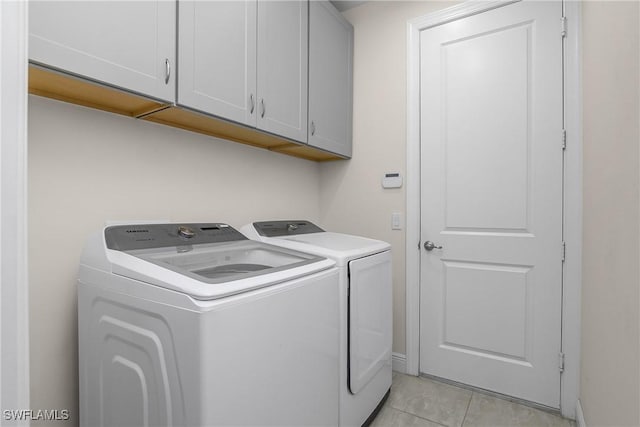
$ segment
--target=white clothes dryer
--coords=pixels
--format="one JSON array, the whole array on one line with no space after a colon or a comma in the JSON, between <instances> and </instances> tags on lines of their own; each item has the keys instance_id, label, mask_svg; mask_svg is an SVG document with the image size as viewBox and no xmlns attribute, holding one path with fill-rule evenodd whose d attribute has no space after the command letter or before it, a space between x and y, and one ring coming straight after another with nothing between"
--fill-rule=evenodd
<instances>
[{"instance_id":1,"label":"white clothes dryer","mask_svg":"<svg viewBox=\"0 0 640 427\"><path fill-rule=\"evenodd\" d=\"M338 372L339 367L338 272L334 260L249 240L227 224L209 224L182 224L125 225L109 227L89 238L82 256L78 281L80 421L81 426L299 426L338 425Z\"/></svg>"},{"instance_id":2,"label":"white clothes dryer","mask_svg":"<svg viewBox=\"0 0 640 427\"><path fill-rule=\"evenodd\" d=\"M252 222L239 229L249 238L286 248L314 254L335 260L340 271L340 426L360 426L369 423L375 415L388 395L392 380L392 281L391 248L387 242L362 237L325 231L311 222L302 220Z\"/></svg>"}]
</instances>

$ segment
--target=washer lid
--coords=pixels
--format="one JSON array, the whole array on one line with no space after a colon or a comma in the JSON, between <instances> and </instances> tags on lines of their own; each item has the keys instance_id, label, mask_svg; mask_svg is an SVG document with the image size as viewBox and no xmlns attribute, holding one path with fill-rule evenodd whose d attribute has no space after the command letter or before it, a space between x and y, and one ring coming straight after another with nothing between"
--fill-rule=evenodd
<instances>
[{"instance_id":1,"label":"washer lid","mask_svg":"<svg viewBox=\"0 0 640 427\"><path fill-rule=\"evenodd\" d=\"M113 273L183 292L199 299L213 299L279 283L329 268L336 263L318 256L249 240L230 226L223 224L154 224L144 225L107 227L104 234L107 254L112 266Z\"/></svg>"},{"instance_id":2,"label":"washer lid","mask_svg":"<svg viewBox=\"0 0 640 427\"><path fill-rule=\"evenodd\" d=\"M212 284L218 284L282 271L314 263L323 259L317 256L273 246L260 242L245 240L229 243L212 243L195 245L188 247L183 246L123 251L130 255L202 282Z\"/></svg>"}]
</instances>

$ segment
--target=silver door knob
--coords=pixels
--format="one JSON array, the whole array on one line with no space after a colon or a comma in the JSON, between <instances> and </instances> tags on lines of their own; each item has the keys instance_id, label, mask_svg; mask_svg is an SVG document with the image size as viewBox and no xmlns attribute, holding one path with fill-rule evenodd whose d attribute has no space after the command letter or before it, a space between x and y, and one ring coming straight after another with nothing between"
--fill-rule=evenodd
<instances>
[{"instance_id":1,"label":"silver door knob","mask_svg":"<svg viewBox=\"0 0 640 427\"><path fill-rule=\"evenodd\" d=\"M426 241L424 244L424 249L428 251L432 251L434 249L440 249L444 248L442 246L438 246L434 243L430 241Z\"/></svg>"}]
</instances>

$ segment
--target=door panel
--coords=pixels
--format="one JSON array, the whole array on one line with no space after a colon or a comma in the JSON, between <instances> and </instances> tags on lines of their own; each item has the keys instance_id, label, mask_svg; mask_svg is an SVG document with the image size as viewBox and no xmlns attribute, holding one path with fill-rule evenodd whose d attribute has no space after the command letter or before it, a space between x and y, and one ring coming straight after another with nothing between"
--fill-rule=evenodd
<instances>
[{"instance_id":1,"label":"door panel","mask_svg":"<svg viewBox=\"0 0 640 427\"><path fill-rule=\"evenodd\" d=\"M452 347L525 360L526 356L528 302L527 293L530 268L505 265L478 264L459 262L444 262L444 271L445 281L444 300L443 344ZM485 294L501 295L501 298L486 298ZM502 325L500 333L496 333L495 324ZM510 304L501 304L504 299L508 300ZM474 304L467 303L474 300Z\"/></svg>"},{"instance_id":2,"label":"door panel","mask_svg":"<svg viewBox=\"0 0 640 427\"><path fill-rule=\"evenodd\" d=\"M425 30L421 34L421 94L422 242L429 240L444 247L421 254L421 304L420 371L429 374L558 408L560 387L558 356L560 349L562 266L561 252L562 232L562 56L560 31L561 3L525 1Z\"/></svg>"},{"instance_id":3,"label":"door panel","mask_svg":"<svg viewBox=\"0 0 640 427\"><path fill-rule=\"evenodd\" d=\"M258 109L257 128L301 142L307 143L308 57L308 1L270 1L258 2L258 84Z\"/></svg>"},{"instance_id":4,"label":"door panel","mask_svg":"<svg viewBox=\"0 0 640 427\"><path fill-rule=\"evenodd\" d=\"M256 125L256 24L257 4L255 0L245 1L179 1L179 55L180 67L178 91L178 104L251 126Z\"/></svg>"},{"instance_id":5,"label":"door panel","mask_svg":"<svg viewBox=\"0 0 640 427\"><path fill-rule=\"evenodd\" d=\"M175 80L176 6L175 1L31 1L29 7L29 59L34 62L82 76L94 80L171 102L175 101Z\"/></svg>"},{"instance_id":6,"label":"door panel","mask_svg":"<svg viewBox=\"0 0 640 427\"><path fill-rule=\"evenodd\" d=\"M392 275L390 250L381 253L349 261L349 388L352 394L356 394L387 364L391 357L392 337L392 311L391 307L392 293Z\"/></svg>"},{"instance_id":7,"label":"door panel","mask_svg":"<svg viewBox=\"0 0 640 427\"><path fill-rule=\"evenodd\" d=\"M527 155L530 136L527 124L531 108L528 95L531 60L531 22L518 27L498 29L488 34L480 34L461 40L454 40L442 46L444 87L443 100L445 104L444 130L447 136L445 173L446 191L446 228L485 229L526 229L529 193L528 184L529 160Z\"/></svg>"},{"instance_id":8,"label":"door panel","mask_svg":"<svg viewBox=\"0 0 640 427\"><path fill-rule=\"evenodd\" d=\"M309 122L308 139L309 145L350 157L352 153L352 104L353 82L353 26L327 1L310 1L309 6Z\"/></svg>"}]
</instances>

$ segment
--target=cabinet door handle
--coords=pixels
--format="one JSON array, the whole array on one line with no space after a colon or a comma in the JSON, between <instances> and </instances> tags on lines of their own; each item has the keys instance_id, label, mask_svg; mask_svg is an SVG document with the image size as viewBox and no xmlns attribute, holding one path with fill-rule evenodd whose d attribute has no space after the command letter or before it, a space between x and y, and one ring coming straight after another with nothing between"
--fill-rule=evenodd
<instances>
[{"instance_id":1,"label":"cabinet door handle","mask_svg":"<svg viewBox=\"0 0 640 427\"><path fill-rule=\"evenodd\" d=\"M165 84L168 84L170 78L171 70L170 62L168 58L166 58L165 61Z\"/></svg>"},{"instance_id":2,"label":"cabinet door handle","mask_svg":"<svg viewBox=\"0 0 640 427\"><path fill-rule=\"evenodd\" d=\"M316 128L315 125L314 121L312 121L311 124L311 135L313 136L315 133Z\"/></svg>"},{"instance_id":3,"label":"cabinet door handle","mask_svg":"<svg viewBox=\"0 0 640 427\"><path fill-rule=\"evenodd\" d=\"M251 101L250 114L252 115L254 111L255 107L254 96L253 94L250 94L250 103Z\"/></svg>"},{"instance_id":4,"label":"cabinet door handle","mask_svg":"<svg viewBox=\"0 0 640 427\"><path fill-rule=\"evenodd\" d=\"M261 118L265 118L264 117L266 110L264 102L264 99L261 99Z\"/></svg>"}]
</instances>

